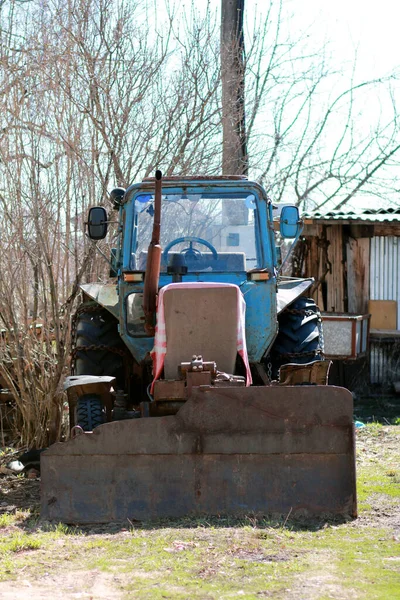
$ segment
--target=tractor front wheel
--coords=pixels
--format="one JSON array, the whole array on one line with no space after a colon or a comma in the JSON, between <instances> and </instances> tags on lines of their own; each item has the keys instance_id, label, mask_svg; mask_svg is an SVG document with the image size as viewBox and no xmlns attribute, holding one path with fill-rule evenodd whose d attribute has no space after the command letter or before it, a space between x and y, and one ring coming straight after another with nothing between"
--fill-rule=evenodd
<instances>
[{"instance_id":1,"label":"tractor front wheel","mask_svg":"<svg viewBox=\"0 0 400 600\"><path fill-rule=\"evenodd\" d=\"M272 378L277 379L279 375L279 370L282 365L288 363L303 364L323 359L323 339L321 315L319 309L312 298L299 297L278 316L279 328L278 334L270 354L269 360L272 367Z\"/></svg>"},{"instance_id":2,"label":"tractor front wheel","mask_svg":"<svg viewBox=\"0 0 400 600\"><path fill-rule=\"evenodd\" d=\"M75 424L83 429L83 431L93 431L98 426L105 422L105 412L103 407L101 398L99 396L92 394L88 394L80 397L77 402L75 414Z\"/></svg>"},{"instance_id":3,"label":"tractor front wheel","mask_svg":"<svg viewBox=\"0 0 400 600\"><path fill-rule=\"evenodd\" d=\"M119 335L117 319L101 306L94 302L88 302L83 304L78 308L73 325L73 342L71 374L78 376L84 375L103 376L116 377L116 389L125 389L125 360L126 348ZM87 393L79 398L74 413L74 419L71 419L71 425L78 425L85 431L91 431L96 427L106 421L106 415L101 396Z\"/></svg>"},{"instance_id":4,"label":"tractor front wheel","mask_svg":"<svg viewBox=\"0 0 400 600\"><path fill-rule=\"evenodd\" d=\"M84 303L77 311L75 328L72 375L90 375L101 376L106 375L116 377L117 389L123 389L125 385L124 357L126 353L126 348L119 335L117 319L102 307L95 303Z\"/></svg>"}]
</instances>

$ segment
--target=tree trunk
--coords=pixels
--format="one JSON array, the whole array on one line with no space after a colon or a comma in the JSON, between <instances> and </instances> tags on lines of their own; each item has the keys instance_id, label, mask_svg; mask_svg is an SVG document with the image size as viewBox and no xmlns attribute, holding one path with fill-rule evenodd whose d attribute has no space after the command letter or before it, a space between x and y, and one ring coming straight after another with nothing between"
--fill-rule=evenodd
<instances>
[{"instance_id":1,"label":"tree trunk","mask_svg":"<svg viewBox=\"0 0 400 600\"><path fill-rule=\"evenodd\" d=\"M248 162L244 102L244 64L245 54L244 50L243 27L244 0L222 0L221 13L221 57L222 91L223 146L222 171L223 175L248 175Z\"/></svg>"}]
</instances>

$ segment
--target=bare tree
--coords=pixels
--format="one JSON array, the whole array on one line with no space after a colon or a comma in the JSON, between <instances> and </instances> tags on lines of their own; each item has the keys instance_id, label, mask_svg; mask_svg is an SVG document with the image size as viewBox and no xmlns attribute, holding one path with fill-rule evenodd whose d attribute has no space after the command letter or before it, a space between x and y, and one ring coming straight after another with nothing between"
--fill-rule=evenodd
<instances>
[{"instance_id":1,"label":"bare tree","mask_svg":"<svg viewBox=\"0 0 400 600\"><path fill-rule=\"evenodd\" d=\"M0 6L0 245L0 326L2 330L0 372L14 396L18 408L17 431L22 444L41 446L59 437L63 398L62 381L68 367L71 322L80 282L108 280L108 265L94 254L92 243L84 236L83 226L88 207L101 202L109 208L108 193L115 185L125 186L160 167L167 175L228 172L247 173L265 184L274 199L295 201L309 208L340 206L363 193L382 195L395 186L385 172L398 161L398 126L393 77L370 82L348 81L329 62L325 49L310 48L307 32L293 34L282 2L270 2L266 14L247 24L243 9L229 18L222 16L227 28L222 38L233 40L221 72L220 57L228 48L221 43L218 15L210 7L201 15L194 4L183 20L170 8L164 23L152 24L145 0L87 0L77 3L5 0ZM377 91L383 107L369 127L357 127L366 94ZM221 148L235 150L235 165L228 165ZM224 128L229 126L233 142L222 144ZM102 242L104 253L109 254L113 240ZM246 135L244 131L244 87L246 94ZM236 81L229 81L229 69L235 69ZM225 98L235 115L227 116Z\"/></svg>"},{"instance_id":2,"label":"bare tree","mask_svg":"<svg viewBox=\"0 0 400 600\"><path fill-rule=\"evenodd\" d=\"M3 108L0 138L0 201L4 217L2 225L2 279L0 283L0 324L5 333L0 372L14 396L18 410L16 424L21 444L40 446L59 437L62 402L62 380L67 371L70 348L70 322L80 281L108 278L107 267L102 259L94 260L93 245L83 234L83 223L88 207L100 201L107 203L107 191L117 184L125 186L132 180L160 165L168 174L186 172L194 167L200 171L218 169L219 84L218 46L211 21L200 20L195 27L176 34L173 55L170 44L172 25L171 21L158 36L152 35L144 25L138 26L131 5L107 0L88 0L84 8L55 1L51 6L32 2L25 16L25 28L21 28L17 16L11 23L18 35L0 30L4 36L0 61L0 100ZM103 247L106 254L110 252L111 241Z\"/></svg>"},{"instance_id":3,"label":"bare tree","mask_svg":"<svg viewBox=\"0 0 400 600\"><path fill-rule=\"evenodd\" d=\"M357 81L355 67L350 77L345 76L341 65L336 64L329 55L329 44L317 49L312 43L310 31L300 32L285 14L285 2L277 1L270 4L261 26L254 25L246 43L246 110L250 172L268 188L275 201L294 201L311 210L340 207L362 194L381 198L397 189L393 170L385 172L385 167L397 164L399 126L397 117L396 92L398 85L396 74L369 81Z\"/></svg>"}]
</instances>

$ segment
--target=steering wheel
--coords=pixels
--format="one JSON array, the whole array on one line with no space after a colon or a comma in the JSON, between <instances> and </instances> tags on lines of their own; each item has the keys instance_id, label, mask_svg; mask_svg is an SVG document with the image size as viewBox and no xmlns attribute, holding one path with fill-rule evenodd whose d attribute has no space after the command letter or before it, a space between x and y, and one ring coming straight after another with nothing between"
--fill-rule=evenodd
<instances>
[{"instance_id":1,"label":"steering wheel","mask_svg":"<svg viewBox=\"0 0 400 600\"><path fill-rule=\"evenodd\" d=\"M214 260L218 260L218 255L217 251L213 245L208 241L198 237L192 236L184 236L171 241L165 248L162 255L163 263L166 264L168 259L168 253L171 248L176 245L183 242L189 242L189 247L182 250L180 253L186 256L190 256L191 255L199 259L202 255L200 251L192 247L192 243L198 243L203 245L207 247L211 252Z\"/></svg>"}]
</instances>

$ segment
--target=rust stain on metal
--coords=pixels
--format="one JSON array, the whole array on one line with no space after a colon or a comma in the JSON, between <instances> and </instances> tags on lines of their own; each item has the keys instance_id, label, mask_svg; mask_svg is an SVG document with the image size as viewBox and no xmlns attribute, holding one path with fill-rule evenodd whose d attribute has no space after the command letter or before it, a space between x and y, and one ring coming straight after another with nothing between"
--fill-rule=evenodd
<instances>
[{"instance_id":1,"label":"rust stain on metal","mask_svg":"<svg viewBox=\"0 0 400 600\"><path fill-rule=\"evenodd\" d=\"M84 434L63 444L56 444L42 454L42 517L67 522L104 522L134 518L139 520L163 517L180 517L185 515L224 514L232 515L282 513L317 515L324 513L356 516L355 459L352 396L346 389L323 386L275 388L270 394L266 388L194 388L191 397L175 416L160 417L108 423L97 428L94 433Z\"/></svg>"}]
</instances>

